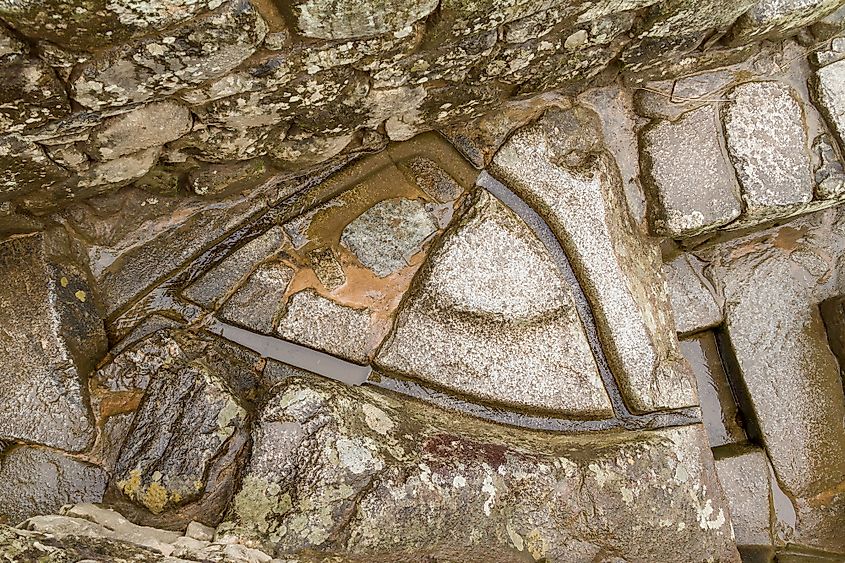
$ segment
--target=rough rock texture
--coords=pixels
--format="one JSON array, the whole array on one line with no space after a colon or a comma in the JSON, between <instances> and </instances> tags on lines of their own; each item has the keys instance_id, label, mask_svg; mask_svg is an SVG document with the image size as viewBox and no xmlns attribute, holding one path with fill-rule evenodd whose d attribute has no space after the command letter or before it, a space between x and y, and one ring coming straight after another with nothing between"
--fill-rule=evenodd
<instances>
[{"instance_id":1,"label":"rough rock texture","mask_svg":"<svg viewBox=\"0 0 845 563\"><path fill-rule=\"evenodd\" d=\"M818 70L815 83L815 96L820 108L827 118L841 145L845 145L845 85L845 61L839 61Z\"/></svg>"},{"instance_id":2,"label":"rough rock texture","mask_svg":"<svg viewBox=\"0 0 845 563\"><path fill-rule=\"evenodd\" d=\"M0 371L3 383L0 389L0 438L32 442L70 451L80 451L91 445L94 437L93 423L89 409L86 386L87 377L106 352L107 344L103 324L82 258L59 230L13 238L0 242L0 277L3 281L0 291Z\"/></svg>"},{"instance_id":3,"label":"rough rock texture","mask_svg":"<svg viewBox=\"0 0 845 563\"><path fill-rule=\"evenodd\" d=\"M385 277L398 271L409 264L411 257L422 249L422 244L438 230L438 222L422 201L401 198L378 203L357 218L345 228L341 236L341 243L351 251L365 267L373 271L380 277Z\"/></svg>"},{"instance_id":4,"label":"rough rock texture","mask_svg":"<svg viewBox=\"0 0 845 563\"><path fill-rule=\"evenodd\" d=\"M652 227L657 234L682 237L696 235L719 227L737 218L742 210L739 188L732 167L720 142L721 133L717 113L711 105L685 114L675 122L657 121L641 133L641 164L648 180Z\"/></svg>"},{"instance_id":5,"label":"rough rock texture","mask_svg":"<svg viewBox=\"0 0 845 563\"><path fill-rule=\"evenodd\" d=\"M630 407L639 412L694 405L696 401L692 372L680 355L672 326L669 302L659 268L659 257L645 241L631 219L623 198L616 165L599 144L601 138L594 114L582 109L566 112L548 111L538 123L518 130L495 156L493 170L510 186L538 209L555 231L570 259L594 311L604 347Z\"/></svg>"},{"instance_id":6,"label":"rough rock texture","mask_svg":"<svg viewBox=\"0 0 845 563\"><path fill-rule=\"evenodd\" d=\"M164 102L152 103L128 113L108 119L91 132L85 148L92 157L98 160L109 160L153 147L159 146L179 138L191 129L192 119L188 109L169 101Z\"/></svg>"},{"instance_id":7,"label":"rough rock texture","mask_svg":"<svg viewBox=\"0 0 845 563\"><path fill-rule=\"evenodd\" d=\"M104 469L83 461L69 457L63 453L39 447L18 446L0 456L0 521L16 524L32 516L56 512L64 504L86 502L101 502L109 475Z\"/></svg>"},{"instance_id":8,"label":"rough rock texture","mask_svg":"<svg viewBox=\"0 0 845 563\"><path fill-rule=\"evenodd\" d=\"M373 335L379 336L375 329L376 321L371 313L365 310L341 305L316 293L313 289L307 289L291 296L280 316L277 328L278 334L288 340L333 354L358 363L367 363L379 342L373 342Z\"/></svg>"},{"instance_id":9,"label":"rough rock texture","mask_svg":"<svg viewBox=\"0 0 845 563\"><path fill-rule=\"evenodd\" d=\"M395 331L381 349L375 361L387 369L435 383L457 392L518 407L561 412L578 416L609 416L612 412L569 289L548 252L524 222L488 193L480 192L477 200L452 231L445 235L399 315Z\"/></svg>"},{"instance_id":10,"label":"rough rock texture","mask_svg":"<svg viewBox=\"0 0 845 563\"><path fill-rule=\"evenodd\" d=\"M240 395L240 388L250 384L247 367L220 348L213 337L198 337L176 331L152 336L151 340L165 338L167 354L157 365L146 358L138 362L138 353L144 348L145 340L124 354L130 363L128 373L122 372L126 378L149 377L149 381L126 436L110 482L110 498L140 522L154 521L169 527L183 526L195 519L214 525L228 501L246 445L249 421L248 404ZM137 371L150 370L149 375Z\"/></svg>"},{"instance_id":11,"label":"rough rock texture","mask_svg":"<svg viewBox=\"0 0 845 563\"><path fill-rule=\"evenodd\" d=\"M748 393L755 418L776 474L784 490L804 513L799 517L794 536L811 546L843 552L842 535L834 531L843 524L841 483L845 478L845 399L839 365L828 345L824 326L817 305L825 299L841 293L840 265L845 243L841 212L831 209L794 222L790 225L747 236L713 249L708 255L714 278L723 289L726 301L726 330L736 357L736 368Z\"/></svg>"},{"instance_id":12,"label":"rough rock texture","mask_svg":"<svg viewBox=\"0 0 845 563\"><path fill-rule=\"evenodd\" d=\"M261 333L269 334L273 332L279 311L284 301L288 286L293 276L293 269L279 262L267 262L258 266L244 283L225 303L220 309L219 314L222 319Z\"/></svg>"},{"instance_id":13,"label":"rough rock texture","mask_svg":"<svg viewBox=\"0 0 845 563\"><path fill-rule=\"evenodd\" d=\"M295 377L282 384L262 412L254 432L254 452L241 489L232 506L231 521L217 531L253 537L256 545L272 546L279 555L313 547L374 562L423 557L469 561L523 561L527 557L552 561L590 560L602 553L615 553L628 560L667 561L680 551L688 561L738 561L726 510L700 425L648 433L566 436L514 430L476 420L464 419L412 400L403 400L372 390ZM585 509L594 516L588 520L579 517Z\"/></svg>"},{"instance_id":14,"label":"rough rock texture","mask_svg":"<svg viewBox=\"0 0 845 563\"><path fill-rule=\"evenodd\" d=\"M731 456L716 459L716 469L730 508L731 518L738 546L771 546L773 542L772 535L772 524L773 520L768 463L765 453L756 449L745 449Z\"/></svg>"},{"instance_id":15,"label":"rough rock texture","mask_svg":"<svg viewBox=\"0 0 845 563\"><path fill-rule=\"evenodd\" d=\"M664 266L664 271L667 281L669 294L678 334L688 334L716 326L720 324L723 317L722 313L723 299L717 294L716 289L704 273L705 264L694 256L690 254L684 254Z\"/></svg>"},{"instance_id":16,"label":"rough rock texture","mask_svg":"<svg viewBox=\"0 0 845 563\"><path fill-rule=\"evenodd\" d=\"M813 184L803 114L795 94L787 85L775 82L753 82L738 86L727 95L731 103L722 105L728 152L737 171L747 215L777 216L778 209L809 202L813 196Z\"/></svg>"},{"instance_id":17,"label":"rough rock texture","mask_svg":"<svg viewBox=\"0 0 845 563\"><path fill-rule=\"evenodd\" d=\"M261 262L280 249L285 238L281 227L273 227L266 232L248 242L227 256L184 291L186 297L204 306L212 306L232 289Z\"/></svg>"}]
</instances>

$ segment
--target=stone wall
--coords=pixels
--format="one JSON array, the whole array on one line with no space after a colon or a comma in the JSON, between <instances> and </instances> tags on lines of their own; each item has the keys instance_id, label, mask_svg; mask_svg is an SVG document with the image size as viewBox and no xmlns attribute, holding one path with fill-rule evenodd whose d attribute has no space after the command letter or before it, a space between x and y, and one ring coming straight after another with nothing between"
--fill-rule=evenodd
<instances>
[{"instance_id":1,"label":"stone wall","mask_svg":"<svg viewBox=\"0 0 845 563\"><path fill-rule=\"evenodd\" d=\"M442 129L495 110L508 100L521 99L552 90L575 92L622 77L631 82L671 77L750 57L764 41L800 33L808 47L827 37L836 23L805 28L837 9L838 1L796 3L711 0L707 2L636 0L598 3L523 0L468 2L323 2L135 0L20 3L9 0L0 3L0 164L6 172L0 182L0 201L6 214L14 207L39 214L134 182L154 191L186 190L207 195L226 191L233 183L256 182L278 172L302 171L341 152L377 145L382 140L400 141L430 129Z\"/></svg>"}]
</instances>

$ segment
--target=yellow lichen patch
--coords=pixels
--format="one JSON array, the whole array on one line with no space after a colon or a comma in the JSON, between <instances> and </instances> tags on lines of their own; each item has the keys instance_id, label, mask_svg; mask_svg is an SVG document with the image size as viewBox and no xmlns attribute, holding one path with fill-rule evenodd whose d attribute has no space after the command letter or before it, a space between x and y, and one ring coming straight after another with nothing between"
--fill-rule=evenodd
<instances>
[{"instance_id":1,"label":"yellow lichen patch","mask_svg":"<svg viewBox=\"0 0 845 563\"><path fill-rule=\"evenodd\" d=\"M85 292L81 290L77 290L74 295L77 299L82 302L85 302L87 297Z\"/></svg>"},{"instance_id":2,"label":"yellow lichen patch","mask_svg":"<svg viewBox=\"0 0 845 563\"><path fill-rule=\"evenodd\" d=\"M168 493L164 486L161 485L153 481L142 496L141 501L152 513L157 514L162 512L168 500Z\"/></svg>"},{"instance_id":3,"label":"yellow lichen patch","mask_svg":"<svg viewBox=\"0 0 845 563\"><path fill-rule=\"evenodd\" d=\"M69 283L69 282L68 278L63 276L60 280L60 283L62 287L67 287Z\"/></svg>"},{"instance_id":4,"label":"yellow lichen patch","mask_svg":"<svg viewBox=\"0 0 845 563\"><path fill-rule=\"evenodd\" d=\"M141 474L140 470L134 469L130 471L130 475L128 479L119 481L118 486L125 495L131 498L137 498L137 494L142 490L141 483Z\"/></svg>"}]
</instances>

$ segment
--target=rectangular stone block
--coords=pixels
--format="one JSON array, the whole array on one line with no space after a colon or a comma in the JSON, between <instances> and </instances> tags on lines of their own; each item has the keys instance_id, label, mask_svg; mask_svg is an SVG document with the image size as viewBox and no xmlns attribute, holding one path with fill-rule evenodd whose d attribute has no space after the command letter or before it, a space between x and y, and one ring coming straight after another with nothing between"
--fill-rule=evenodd
<instances>
[{"instance_id":1,"label":"rectangular stone block","mask_svg":"<svg viewBox=\"0 0 845 563\"><path fill-rule=\"evenodd\" d=\"M94 429L88 403L86 381L89 374L106 352L107 343L102 320L97 309L95 296L88 284L86 274L64 237L57 232L15 237L0 243L0 414L0 438L37 443L74 452L86 449L94 438Z\"/></svg>"},{"instance_id":2,"label":"rectangular stone block","mask_svg":"<svg viewBox=\"0 0 845 563\"><path fill-rule=\"evenodd\" d=\"M740 450L733 455L716 459L716 468L719 479L728 501L736 540L739 546L773 546L772 527L773 517L768 462L764 451L756 449Z\"/></svg>"}]
</instances>

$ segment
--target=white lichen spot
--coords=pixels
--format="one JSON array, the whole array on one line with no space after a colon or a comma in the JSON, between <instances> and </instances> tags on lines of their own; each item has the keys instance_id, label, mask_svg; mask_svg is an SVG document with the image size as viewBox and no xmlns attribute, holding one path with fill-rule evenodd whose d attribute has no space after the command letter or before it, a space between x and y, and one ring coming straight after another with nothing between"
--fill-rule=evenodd
<instances>
[{"instance_id":1,"label":"white lichen spot","mask_svg":"<svg viewBox=\"0 0 845 563\"><path fill-rule=\"evenodd\" d=\"M482 492L488 496L483 505L483 510L486 516L490 517L492 508L494 505L497 492L494 484L492 474L488 473L484 479L481 489Z\"/></svg>"},{"instance_id":2,"label":"white lichen spot","mask_svg":"<svg viewBox=\"0 0 845 563\"><path fill-rule=\"evenodd\" d=\"M724 524L726 520L722 509L720 508L716 514L715 518L710 519L711 515L713 515L715 511L712 505L712 501L707 499L703 508L698 509L698 518L701 529L706 530L715 530L721 528Z\"/></svg>"},{"instance_id":3,"label":"white lichen spot","mask_svg":"<svg viewBox=\"0 0 845 563\"><path fill-rule=\"evenodd\" d=\"M522 552L524 549L524 541L522 537L512 528L510 524L506 524L506 530L511 542L518 551Z\"/></svg>"},{"instance_id":4,"label":"white lichen spot","mask_svg":"<svg viewBox=\"0 0 845 563\"><path fill-rule=\"evenodd\" d=\"M369 428L382 435L386 435L393 430L395 424L384 411L366 402L362 407L365 417L365 422Z\"/></svg>"},{"instance_id":5,"label":"white lichen spot","mask_svg":"<svg viewBox=\"0 0 845 563\"><path fill-rule=\"evenodd\" d=\"M372 451L359 441L342 437L338 439L336 446L340 463L344 467L354 474L359 475L369 471L377 471L383 468L383 461L373 456Z\"/></svg>"},{"instance_id":6,"label":"white lichen spot","mask_svg":"<svg viewBox=\"0 0 845 563\"><path fill-rule=\"evenodd\" d=\"M465 487L467 483L465 478L461 475L457 475L453 478L452 485L454 488L459 489Z\"/></svg>"}]
</instances>

